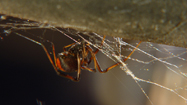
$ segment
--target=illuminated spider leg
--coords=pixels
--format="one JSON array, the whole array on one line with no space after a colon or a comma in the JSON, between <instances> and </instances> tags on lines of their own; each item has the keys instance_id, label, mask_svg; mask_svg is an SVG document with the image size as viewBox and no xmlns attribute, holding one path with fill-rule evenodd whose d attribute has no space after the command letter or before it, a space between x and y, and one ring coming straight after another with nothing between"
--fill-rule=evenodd
<instances>
[{"instance_id":1,"label":"illuminated spider leg","mask_svg":"<svg viewBox=\"0 0 187 105\"><path fill-rule=\"evenodd\" d=\"M80 64L83 65L85 61L85 58L87 54L84 52L86 52L85 49L85 42L83 40L82 44L83 48L82 46L82 53L81 51L82 55L82 59Z\"/></svg>"},{"instance_id":2,"label":"illuminated spider leg","mask_svg":"<svg viewBox=\"0 0 187 105\"><path fill-rule=\"evenodd\" d=\"M78 82L80 79L81 68L80 65L80 56L78 52L77 55L77 59L78 65L77 78L75 78L69 75L59 72L57 68L56 68L57 72L57 74L64 77L76 82ZM55 49L54 45L51 41L53 52L55 64L55 67L58 67L60 70L66 72L61 66L61 64L59 58L56 58ZM66 48L75 44L76 43L72 43L72 44L66 46L63 48ZM46 53L48 53L47 51Z\"/></svg>"},{"instance_id":3,"label":"illuminated spider leg","mask_svg":"<svg viewBox=\"0 0 187 105\"><path fill-rule=\"evenodd\" d=\"M77 79L72 77L72 76L66 74L63 74L62 73L58 71L57 67L58 67L60 70L65 71L64 69L63 70L61 66L57 66L59 63L58 63L59 61L58 61L59 59L56 59L56 55L55 55L55 48L54 48L54 44L51 42L50 41L46 41L52 44L53 56L54 56L55 65L49 53L48 53L48 51L47 51L46 47L41 43L40 42L34 40L28 37L24 36L18 33L15 33L16 35L20 36L32 42L33 42L39 45L42 46L43 49L43 48L50 62L52 65L57 74L64 77L67 78L73 81L79 81ZM60 69L59 67L61 67Z\"/></svg>"},{"instance_id":4,"label":"illuminated spider leg","mask_svg":"<svg viewBox=\"0 0 187 105\"><path fill-rule=\"evenodd\" d=\"M104 73L117 66L122 63L119 62L111 66L104 70L99 69L98 68L99 72ZM137 47L138 49L139 44L140 46L141 40L136 47L128 56L128 57L124 59L124 62L133 54L136 49ZM94 60L94 61L97 67L99 67L99 65L95 57Z\"/></svg>"},{"instance_id":5,"label":"illuminated spider leg","mask_svg":"<svg viewBox=\"0 0 187 105\"><path fill-rule=\"evenodd\" d=\"M95 69L90 68L86 66L90 64L87 62L87 60L85 60L84 61L82 60L82 62L81 62L81 67L82 69L85 69L91 72L96 72L96 66ZM81 54L84 55L82 58L84 59L84 56L87 56L88 55L88 51L90 51L91 52L91 56L93 56L93 54L92 54L92 49L91 48L88 48L89 50L86 50L86 54L85 55L84 54ZM85 49L85 47L83 47L83 51ZM86 47L87 48L87 47Z\"/></svg>"},{"instance_id":6,"label":"illuminated spider leg","mask_svg":"<svg viewBox=\"0 0 187 105\"><path fill-rule=\"evenodd\" d=\"M88 53L90 51L86 50L85 43L83 41L83 51L80 53L82 53L82 57L81 64L83 66L88 66L89 62L88 64L88 57L87 59Z\"/></svg>"},{"instance_id":7,"label":"illuminated spider leg","mask_svg":"<svg viewBox=\"0 0 187 105\"><path fill-rule=\"evenodd\" d=\"M95 71L97 68L100 72L101 70L101 69L98 62L96 56L95 58L95 53L93 53L93 50L89 47L86 48L90 51L91 55L91 57L94 61Z\"/></svg>"},{"instance_id":8,"label":"illuminated spider leg","mask_svg":"<svg viewBox=\"0 0 187 105\"><path fill-rule=\"evenodd\" d=\"M85 66L82 67L82 69L86 69L91 72L96 72L97 67L100 72L101 70L101 69L96 57L94 56L98 53L99 49L97 49L94 53L93 50L89 47L86 48L90 51L91 55L91 56L88 62L85 63L90 64L93 58L94 61L95 69L90 68ZM102 41L101 46L103 45L104 41L104 40L106 36L104 36ZM89 46L89 44L86 45ZM84 48L84 47L83 46L83 48Z\"/></svg>"},{"instance_id":9,"label":"illuminated spider leg","mask_svg":"<svg viewBox=\"0 0 187 105\"><path fill-rule=\"evenodd\" d=\"M44 47L43 47L46 54L47 54L48 58L53 66L55 70L58 75L69 79L76 82L80 80L78 79L73 77L67 74L62 73L58 71L58 69L65 72L65 71L61 66L59 58L56 58L55 49L54 44L51 42L50 42L52 46L52 48L54 59L55 65L53 62L51 57L43 44ZM80 61L80 58L79 59Z\"/></svg>"},{"instance_id":10,"label":"illuminated spider leg","mask_svg":"<svg viewBox=\"0 0 187 105\"><path fill-rule=\"evenodd\" d=\"M88 53L90 50L91 54L91 59L93 55L92 52L93 50L91 48L87 47L88 46L90 45L87 45L85 49L85 45L84 43L83 46L83 50L82 55L83 57L81 58L83 58L81 63L82 67L80 68L85 69L91 72L96 72L96 66L95 69L93 69L86 66L89 65L90 61L91 62L89 58L89 63L88 61L87 63L88 59L85 60L84 58L88 56ZM87 48L88 48L88 50L84 50Z\"/></svg>"},{"instance_id":11,"label":"illuminated spider leg","mask_svg":"<svg viewBox=\"0 0 187 105\"><path fill-rule=\"evenodd\" d=\"M106 36L104 34L103 39L101 45L102 46L104 42ZM94 53L95 54L97 54L99 50L98 48Z\"/></svg>"},{"instance_id":12,"label":"illuminated spider leg","mask_svg":"<svg viewBox=\"0 0 187 105\"><path fill-rule=\"evenodd\" d=\"M77 59L78 65L77 76L76 81L79 81L80 79L81 69L80 60L81 62L79 53L77 53Z\"/></svg>"},{"instance_id":13,"label":"illuminated spider leg","mask_svg":"<svg viewBox=\"0 0 187 105\"><path fill-rule=\"evenodd\" d=\"M102 73L104 73L117 66L122 63L120 62L117 63L109 67L102 71L98 70ZM125 63L126 59L127 61L130 56L131 56L141 43L143 41L140 41L136 47L137 48L134 48L132 52L126 57L128 58L123 59Z\"/></svg>"},{"instance_id":14,"label":"illuminated spider leg","mask_svg":"<svg viewBox=\"0 0 187 105\"><path fill-rule=\"evenodd\" d=\"M96 72L96 70L88 67L86 66L84 66L80 68L87 70L91 72Z\"/></svg>"},{"instance_id":15,"label":"illuminated spider leg","mask_svg":"<svg viewBox=\"0 0 187 105\"><path fill-rule=\"evenodd\" d=\"M41 43L30 38L22 35L18 33L14 33L17 35L22 37L26 39L39 45L42 46L42 47L46 53L48 58L49 58L49 60L53 66L53 67L57 72L56 67L53 62L51 58L49 53L47 51L46 47ZM53 47L53 44L52 45Z\"/></svg>"},{"instance_id":16,"label":"illuminated spider leg","mask_svg":"<svg viewBox=\"0 0 187 105\"><path fill-rule=\"evenodd\" d=\"M139 46L140 45L142 41L140 41L136 47L137 48L134 48L132 52L127 56L128 57L124 59L124 63L127 59L128 61L128 59L134 52Z\"/></svg>"},{"instance_id":17,"label":"illuminated spider leg","mask_svg":"<svg viewBox=\"0 0 187 105\"><path fill-rule=\"evenodd\" d=\"M98 69L101 73L102 71L96 57L95 56L99 50L98 48L94 53L93 50L89 47L87 45L87 48L90 52L91 53L91 57L88 63L89 64L93 58L94 62L95 68L95 70L87 67L85 67L86 69L92 72L96 72L96 68L98 68ZM102 44L103 46L103 44L105 37L104 35L102 42L101 46Z\"/></svg>"},{"instance_id":18,"label":"illuminated spider leg","mask_svg":"<svg viewBox=\"0 0 187 105\"><path fill-rule=\"evenodd\" d=\"M106 36L104 34L103 39L101 45L102 46L104 42ZM88 62L88 64L92 61L93 57L92 56ZM99 50L98 48L94 53L95 54L97 54Z\"/></svg>"},{"instance_id":19,"label":"illuminated spider leg","mask_svg":"<svg viewBox=\"0 0 187 105\"><path fill-rule=\"evenodd\" d=\"M73 43L68 45L63 47L64 53L66 51L66 47L67 48L77 43Z\"/></svg>"}]
</instances>

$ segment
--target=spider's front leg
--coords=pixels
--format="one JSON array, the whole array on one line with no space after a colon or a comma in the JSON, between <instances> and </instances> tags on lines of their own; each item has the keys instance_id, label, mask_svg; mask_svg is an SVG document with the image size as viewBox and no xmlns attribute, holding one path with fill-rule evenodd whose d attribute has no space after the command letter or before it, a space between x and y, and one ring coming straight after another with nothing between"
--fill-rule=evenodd
<instances>
[{"instance_id":1,"label":"spider's front leg","mask_svg":"<svg viewBox=\"0 0 187 105\"><path fill-rule=\"evenodd\" d=\"M118 62L113 65L109 67L104 70L100 71L102 70L98 70L102 73L103 73L107 72L113 68L121 64L121 62ZM129 59L130 55L131 56L141 43L143 41L140 41L130 54L126 57L128 58L123 59L123 63L124 62Z\"/></svg>"},{"instance_id":2,"label":"spider's front leg","mask_svg":"<svg viewBox=\"0 0 187 105\"><path fill-rule=\"evenodd\" d=\"M17 35L26 39L39 45L42 46L42 47L44 50L49 60L57 74L61 76L69 79L73 81L77 81L75 82L79 81L80 77L79 75L78 78L73 78L72 76L65 74L62 73L58 71L59 67L58 66L59 62L57 61L60 60L56 58L55 52L55 48L53 43L48 40L44 40L48 42L52 45L52 49L54 60L54 62L52 59L49 53L46 48L42 43L28 37L22 35L18 33L15 35ZM76 43L73 43L69 45L64 47L64 49L71 46L75 44ZM61 68L60 70L62 71L66 71L65 70ZM80 75L80 72L79 73Z\"/></svg>"}]
</instances>

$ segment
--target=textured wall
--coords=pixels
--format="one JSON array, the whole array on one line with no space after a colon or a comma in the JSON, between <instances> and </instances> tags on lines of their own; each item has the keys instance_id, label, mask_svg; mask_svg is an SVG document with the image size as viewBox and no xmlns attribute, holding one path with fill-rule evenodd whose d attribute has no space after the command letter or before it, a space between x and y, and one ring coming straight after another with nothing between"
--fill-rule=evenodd
<instances>
[{"instance_id":1,"label":"textured wall","mask_svg":"<svg viewBox=\"0 0 187 105\"><path fill-rule=\"evenodd\" d=\"M46 22L53 25L63 27L72 27L79 30L93 31L102 35L119 36L128 39L147 41L164 44L178 46L187 48L187 15L187 1L183 0L164 0L166 1L158 0L31 0L0 0L0 13L41 22Z\"/></svg>"}]
</instances>

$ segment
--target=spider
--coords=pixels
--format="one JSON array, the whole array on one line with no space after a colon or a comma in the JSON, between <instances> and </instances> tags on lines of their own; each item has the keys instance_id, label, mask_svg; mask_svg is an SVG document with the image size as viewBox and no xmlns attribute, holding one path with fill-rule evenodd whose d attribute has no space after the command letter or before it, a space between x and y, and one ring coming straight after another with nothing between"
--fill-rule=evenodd
<instances>
[{"instance_id":1,"label":"spider","mask_svg":"<svg viewBox=\"0 0 187 105\"><path fill-rule=\"evenodd\" d=\"M109 67L102 71L95 55L98 53L99 49L96 49L94 52L93 50L87 42L87 45L85 41L79 41L63 47L64 52L58 53L57 58L55 52L55 47L53 43L47 40L46 41L52 44L52 52L54 60L52 60L52 58L46 48L43 44L18 33L16 34L27 39L42 46L49 60L57 74L61 76L69 79L73 81L77 82L80 80L80 76L81 72L82 69L87 70L91 72L96 72L96 70L97 68L100 73L104 73L117 66L122 63L119 62ZM124 59L124 62L129 58L139 45L140 45L141 41L139 43L133 51L129 54L127 58ZM67 72L65 73L77 72L77 77L74 77L64 73ZM88 66L91 62L93 59L95 67L96 68L89 68ZM101 45L101 47L104 41L105 37L104 35ZM90 53L91 57L88 56ZM69 48L67 51L66 48Z\"/></svg>"}]
</instances>

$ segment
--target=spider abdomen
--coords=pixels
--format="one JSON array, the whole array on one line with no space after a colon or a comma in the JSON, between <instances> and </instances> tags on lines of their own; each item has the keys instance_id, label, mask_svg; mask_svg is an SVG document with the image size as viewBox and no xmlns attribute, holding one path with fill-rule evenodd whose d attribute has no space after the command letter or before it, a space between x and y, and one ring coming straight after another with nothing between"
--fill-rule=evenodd
<instances>
[{"instance_id":1,"label":"spider abdomen","mask_svg":"<svg viewBox=\"0 0 187 105\"><path fill-rule=\"evenodd\" d=\"M64 71L62 72L76 72L78 67L77 57L76 57L72 55L69 54L65 55L59 55L57 59L58 61L57 62L58 64L57 65L58 67L63 69Z\"/></svg>"}]
</instances>

